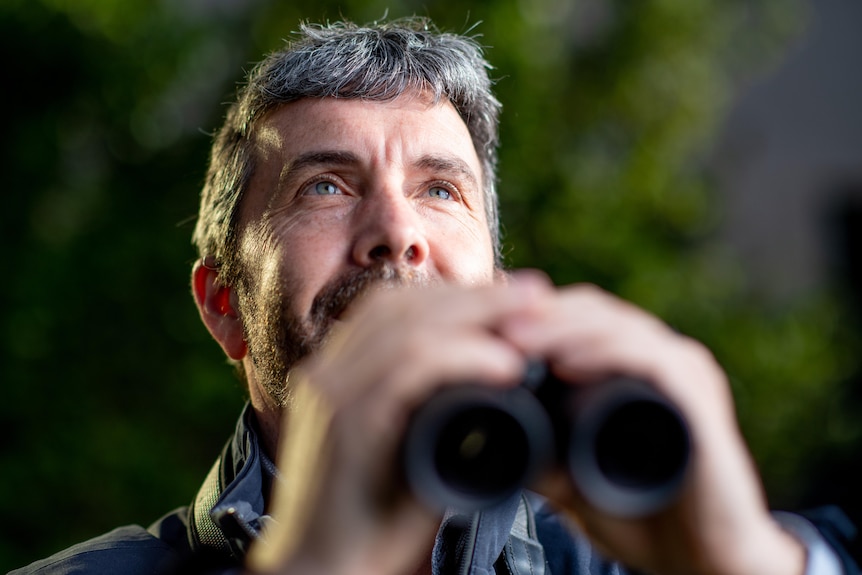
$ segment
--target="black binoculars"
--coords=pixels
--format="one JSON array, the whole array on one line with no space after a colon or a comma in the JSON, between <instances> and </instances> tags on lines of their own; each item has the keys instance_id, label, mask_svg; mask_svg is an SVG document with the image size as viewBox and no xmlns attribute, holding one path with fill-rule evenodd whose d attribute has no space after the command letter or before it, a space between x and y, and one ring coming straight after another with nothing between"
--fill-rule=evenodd
<instances>
[{"instance_id":1,"label":"black binoculars","mask_svg":"<svg viewBox=\"0 0 862 575\"><path fill-rule=\"evenodd\" d=\"M504 390L477 385L461 385L444 389L414 413L402 446L403 469L409 488L430 505L467 511L478 510L498 503L525 487L540 472L555 464L565 470L587 502L609 514L625 517L644 516L664 508L676 498L689 463L691 446L687 424L677 409L647 382L620 376L597 384L571 385L558 380L541 365L533 365L521 386Z\"/></svg>"}]
</instances>

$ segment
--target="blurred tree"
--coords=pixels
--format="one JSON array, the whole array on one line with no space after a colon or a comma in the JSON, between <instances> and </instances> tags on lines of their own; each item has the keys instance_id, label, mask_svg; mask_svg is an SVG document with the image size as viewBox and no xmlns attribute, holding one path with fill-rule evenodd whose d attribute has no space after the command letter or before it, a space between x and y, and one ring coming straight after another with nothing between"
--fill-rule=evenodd
<instances>
[{"instance_id":1,"label":"blurred tree","mask_svg":"<svg viewBox=\"0 0 862 575\"><path fill-rule=\"evenodd\" d=\"M507 76L498 86L504 106L501 189L511 262L546 269L558 282L591 281L651 310L678 329L707 343L728 372L738 401L741 423L764 473L772 500L780 506L796 501L804 484L805 463L827 443L856 444L861 427L846 406L847 393L842 384L858 366L843 303L830 293L815 293L791 302L768 302L748 283L731 252L714 238L723 205L711 183L709 156L715 134L737 85L780 56L780 48L802 26L803 6L784 3L704 2L555 2L551 0L525 0L517 5L521 16L492 22L496 34L504 27L510 37L492 46L521 46L519 50L493 50L494 59Z\"/></svg>"},{"instance_id":2,"label":"blurred tree","mask_svg":"<svg viewBox=\"0 0 862 575\"><path fill-rule=\"evenodd\" d=\"M1 504L0 568L11 568L123 523L148 523L174 506L187 504L233 425L244 395L218 349L201 326L188 295L188 268L195 254L188 244L211 133L245 68L288 36L300 20L350 19L363 22L414 14L431 16L441 28L480 34L496 67L499 95L504 104L501 190L508 262L546 269L557 282L591 281L649 308L681 330L707 342L730 373L744 428L776 502L791 505L805 479L805 461L824 446L858 444L861 429L844 407L841 383L856 366L849 333L842 331L842 302L826 293L777 306L761 300L736 265L732 254L712 239L722 206L710 184L708 160L712 139L736 84L775 58L802 20L801 7L780 0L726 1L475 0L468 8L456 0L400 1L146 0L0 0L0 28L5 78L2 153L6 207L0 214L6 273L0 292L7 311L0 320L0 376L5 394L0 413L5 445L1 457L5 498Z\"/></svg>"}]
</instances>

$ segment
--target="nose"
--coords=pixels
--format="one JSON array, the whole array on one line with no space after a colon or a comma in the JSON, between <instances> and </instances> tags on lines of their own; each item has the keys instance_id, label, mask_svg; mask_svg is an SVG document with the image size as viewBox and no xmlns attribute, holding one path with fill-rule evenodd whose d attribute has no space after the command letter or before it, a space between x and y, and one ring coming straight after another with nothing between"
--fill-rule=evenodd
<instances>
[{"instance_id":1,"label":"nose","mask_svg":"<svg viewBox=\"0 0 862 575\"><path fill-rule=\"evenodd\" d=\"M357 229L353 249L353 258L358 265L368 267L384 262L397 266L405 265L415 267L420 265L428 258L429 248L421 218L409 199L399 192L395 193L372 195L363 198L361 207L357 212Z\"/></svg>"}]
</instances>

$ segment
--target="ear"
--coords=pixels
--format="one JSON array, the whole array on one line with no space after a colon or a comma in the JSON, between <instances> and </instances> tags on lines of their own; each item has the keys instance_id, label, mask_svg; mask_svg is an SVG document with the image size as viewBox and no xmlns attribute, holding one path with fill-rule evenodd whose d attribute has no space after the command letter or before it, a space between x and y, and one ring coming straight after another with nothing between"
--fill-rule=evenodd
<instances>
[{"instance_id":1,"label":"ear","mask_svg":"<svg viewBox=\"0 0 862 575\"><path fill-rule=\"evenodd\" d=\"M230 287L221 285L218 278L218 269L205 264L202 259L193 266L192 277L192 287L194 298L202 320L211 334L218 342L228 357L238 361L243 359L247 353L247 347L244 337L243 323L237 311L235 291Z\"/></svg>"}]
</instances>

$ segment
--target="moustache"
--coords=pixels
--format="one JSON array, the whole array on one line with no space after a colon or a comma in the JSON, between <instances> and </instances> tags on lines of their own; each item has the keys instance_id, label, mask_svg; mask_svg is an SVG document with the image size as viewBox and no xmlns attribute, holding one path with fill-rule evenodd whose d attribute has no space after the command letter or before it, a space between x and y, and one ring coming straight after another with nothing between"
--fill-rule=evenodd
<instances>
[{"instance_id":1,"label":"moustache","mask_svg":"<svg viewBox=\"0 0 862 575\"><path fill-rule=\"evenodd\" d=\"M349 271L326 284L313 301L310 312L311 319L314 325L322 326L339 317L353 301L367 293L373 289L381 287L427 286L434 283L431 278L426 272L382 264L376 266Z\"/></svg>"}]
</instances>

